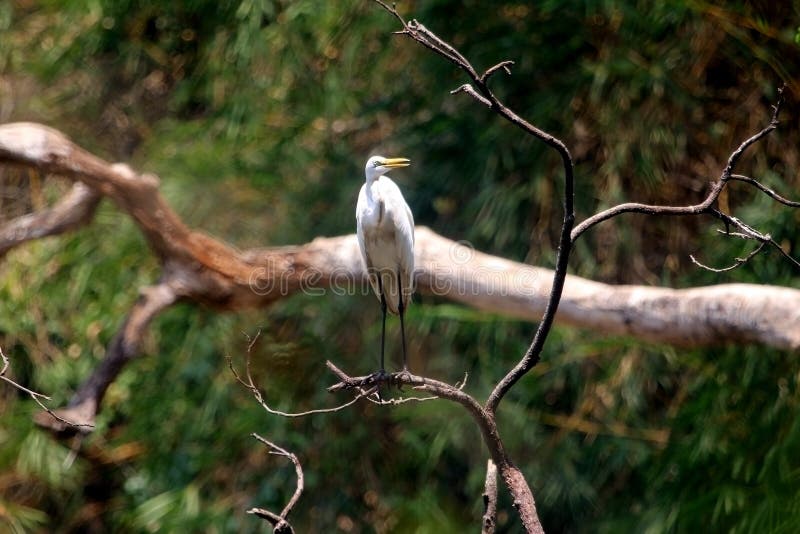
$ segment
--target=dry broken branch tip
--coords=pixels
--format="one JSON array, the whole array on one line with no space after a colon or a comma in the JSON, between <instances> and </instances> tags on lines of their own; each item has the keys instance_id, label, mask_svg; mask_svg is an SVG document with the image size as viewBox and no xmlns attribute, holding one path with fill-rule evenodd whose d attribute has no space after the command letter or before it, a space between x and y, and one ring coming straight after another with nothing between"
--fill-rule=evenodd
<instances>
[{"instance_id":1,"label":"dry broken branch tip","mask_svg":"<svg viewBox=\"0 0 800 534\"><path fill-rule=\"evenodd\" d=\"M286 457L291 461L295 468L295 472L297 480L295 491L279 515L269 510L261 508L251 508L248 512L268 521L273 525L273 534L294 534L294 529L288 521L288 516L298 501L304 489L304 477L301 463L296 455L255 433L252 433L253 437L267 446L270 454Z\"/></svg>"},{"instance_id":2,"label":"dry broken branch tip","mask_svg":"<svg viewBox=\"0 0 800 534\"><path fill-rule=\"evenodd\" d=\"M68 430L89 431L95 428L93 423L83 423L71 420L57 413L43 403L42 399L50 401L52 399L48 396L25 387L5 375L10 366L10 361L0 346L0 358L2 361L2 370L0 370L0 379L15 388L27 394L44 411L40 414L37 414L36 422L46 419L55 422L61 432Z\"/></svg>"}]
</instances>

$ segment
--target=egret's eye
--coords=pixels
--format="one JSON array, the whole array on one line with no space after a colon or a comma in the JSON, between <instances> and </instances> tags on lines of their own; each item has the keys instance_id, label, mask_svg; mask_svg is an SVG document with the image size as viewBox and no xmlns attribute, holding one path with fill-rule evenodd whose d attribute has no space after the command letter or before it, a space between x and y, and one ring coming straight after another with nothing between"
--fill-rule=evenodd
<instances>
[{"instance_id":1,"label":"egret's eye","mask_svg":"<svg viewBox=\"0 0 800 534\"><path fill-rule=\"evenodd\" d=\"M379 161L375 161L373 164L374 167L378 167L381 166L381 162Z\"/></svg>"}]
</instances>

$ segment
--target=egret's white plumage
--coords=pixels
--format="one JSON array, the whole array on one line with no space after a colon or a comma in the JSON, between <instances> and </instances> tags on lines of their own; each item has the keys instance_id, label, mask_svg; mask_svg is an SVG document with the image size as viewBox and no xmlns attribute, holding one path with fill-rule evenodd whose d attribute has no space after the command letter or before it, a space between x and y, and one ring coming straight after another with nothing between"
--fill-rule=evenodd
<instances>
[{"instance_id":1,"label":"egret's white plumage","mask_svg":"<svg viewBox=\"0 0 800 534\"><path fill-rule=\"evenodd\" d=\"M405 346L404 327L402 323L403 313L410 301L414 286L414 222L412 213L397 185L384 174L395 168L408 166L410 162L404 158L389 158L374 156L368 160L365 169L366 182L361 188L356 209L357 235L361 252L373 290L383 306L391 312L400 315L403 332L404 358L405 360Z\"/></svg>"}]
</instances>

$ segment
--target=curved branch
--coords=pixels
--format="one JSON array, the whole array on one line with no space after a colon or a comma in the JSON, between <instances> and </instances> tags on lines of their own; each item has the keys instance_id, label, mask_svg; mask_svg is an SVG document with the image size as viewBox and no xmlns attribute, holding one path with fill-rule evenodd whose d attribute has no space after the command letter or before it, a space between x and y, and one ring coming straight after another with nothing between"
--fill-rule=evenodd
<instances>
[{"instance_id":1,"label":"curved branch","mask_svg":"<svg viewBox=\"0 0 800 534\"><path fill-rule=\"evenodd\" d=\"M260 336L260 330L250 341L247 352L244 378L235 368L231 357L227 355L228 366L238 383L250 391L257 403L268 413L288 418L297 418L321 414L338 412L354 404L363 398L367 397L374 392L371 390L360 390L358 395L349 401L335 407L315 409L294 413L277 410L270 407L265 400L260 390L253 379L250 368L252 347Z\"/></svg>"},{"instance_id":2,"label":"curved branch","mask_svg":"<svg viewBox=\"0 0 800 534\"><path fill-rule=\"evenodd\" d=\"M510 67L514 65L514 61L508 60L504 60L493 66L487 69L480 77L481 81L485 82L494 74L500 70L503 70L507 75L511 75L511 71Z\"/></svg>"},{"instance_id":3,"label":"curved branch","mask_svg":"<svg viewBox=\"0 0 800 534\"><path fill-rule=\"evenodd\" d=\"M746 149L756 143L778 127L779 121L779 115L784 102L785 84L777 89L777 98L776 103L773 107L773 112L771 116L769 124L763 129L741 143L731 154L724 169L720 178L721 181L727 181L731 176L736 165Z\"/></svg>"},{"instance_id":4,"label":"curved branch","mask_svg":"<svg viewBox=\"0 0 800 534\"><path fill-rule=\"evenodd\" d=\"M104 358L74 394L67 407L54 412L60 417L54 418L49 412L40 412L33 418L37 424L59 434L72 434L75 429L63 423L62 418L92 427L106 391L129 361L138 356L143 339L151 320L162 311L176 302L176 293L169 283L163 283L156 286L143 288L139 297L118 331L110 343Z\"/></svg>"},{"instance_id":5,"label":"curved branch","mask_svg":"<svg viewBox=\"0 0 800 534\"><path fill-rule=\"evenodd\" d=\"M733 169L747 148L753 145L778 127L779 121L779 114L784 102L784 96L785 86L778 88L778 98L768 125L758 132L742 142L730 155L726 164L718 180L713 182L708 194L701 203L688 206L665 206L636 203L624 203L605 210L589 217L577 225L572 232L571 237L573 242L587 230L595 225L624 213L640 213L654 215L664 215L673 216L705 214L710 213L712 206L717 199L729 180L750 181L738 175L733 175ZM756 182L754 184L768 194L771 194Z\"/></svg>"},{"instance_id":6,"label":"curved branch","mask_svg":"<svg viewBox=\"0 0 800 534\"><path fill-rule=\"evenodd\" d=\"M726 267L718 268L711 267L704 264L699 261L692 255L689 256L692 263L703 269L713 272L718 273L726 272L734 270L746 263L761 251L769 241L763 241L746 256L742 258L736 258L734 263Z\"/></svg>"},{"instance_id":7,"label":"curved branch","mask_svg":"<svg viewBox=\"0 0 800 534\"><path fill-rule=\"evenodd\" d=\"M54 235L62 234L88 224L92 219L101 198L100 194L79 182L74 184L70 192L52 207L16 218L4 224L0 230L0 259L4 256L8 251L28 241Z\"/></svg>"},{"instance_id":8,"label":"curved branch","mask_svg":"<svg viewBox=\"0 0 800 534\"><path fill-rule=\"evenodd\" d=\"M615 217L624 213L638 213L651 215L681 216L705 213L706 211L718 196L722 188L720 186L719 190L713 189L710 194L702 203L689 206L674 206L652 205L637 203L624 203L594 214L575 226L572 232L571 238L573 242L588 229L600 223Z\"/></svg>"},{"instance_id":9,"label":"curved branch","mask_svg":"<svg viewBox=\"0 0 800 534\"><path fill-rule=\"evenodd\" d=\"M762 184L758 181L752 178L742 175L734 174L730 176L729 180L733 181L737 181L749 184L755 187L776 201L790 207L800 208L800 202L789 200L783 197L770 188Z\"/></svg>"}]
</instances>

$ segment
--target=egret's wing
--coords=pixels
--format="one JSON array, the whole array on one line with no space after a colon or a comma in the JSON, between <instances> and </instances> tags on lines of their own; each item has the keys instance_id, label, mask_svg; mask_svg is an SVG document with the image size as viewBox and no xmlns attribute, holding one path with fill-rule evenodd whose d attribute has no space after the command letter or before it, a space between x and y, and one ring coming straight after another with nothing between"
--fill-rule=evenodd
<instances>
[{"instance_id":1,"label":"egret's wing","mask_svg":"<svg viewBox=\"0 0 800 534\"><path fill-rule=\"evenodd\" d=\"M365 234L363 226L363 215L368 206L366 196L366 183L360 191L356 209L357 233L357 238L362 259L371 285L377 298L380 299L378 282L374 267L367 253Z\"/></svg>"},{"instance_id":2,"label":"egret's wing","mask_svg":"<svg viewBox=\"0 0 800 534\"><path fill-rule=\"evenodd\" d=\"M414 270L415 266L414 257L414 222L413 215L402 194L394 182L387 180L387 194L383 197L391 199L391 210L394 218L396 254L399 262L399 268L403 291L403 300L405 304L409 302L414 289Z\"/></svg>"},{"instance_id":3,"label":"egret's wing","mask_svg":"<svg viewBox=\"0 0 800 534\"><path fill-rule=\"evenodd\" d=\"M404 208L399 219L403 219L398 226L398 235L397 244L404 290L407 288L409 293L413 292L413 275L415 266L414 255L415 229L413 215L407 204L403 200Z\"/></svg>"}]
</instances>

